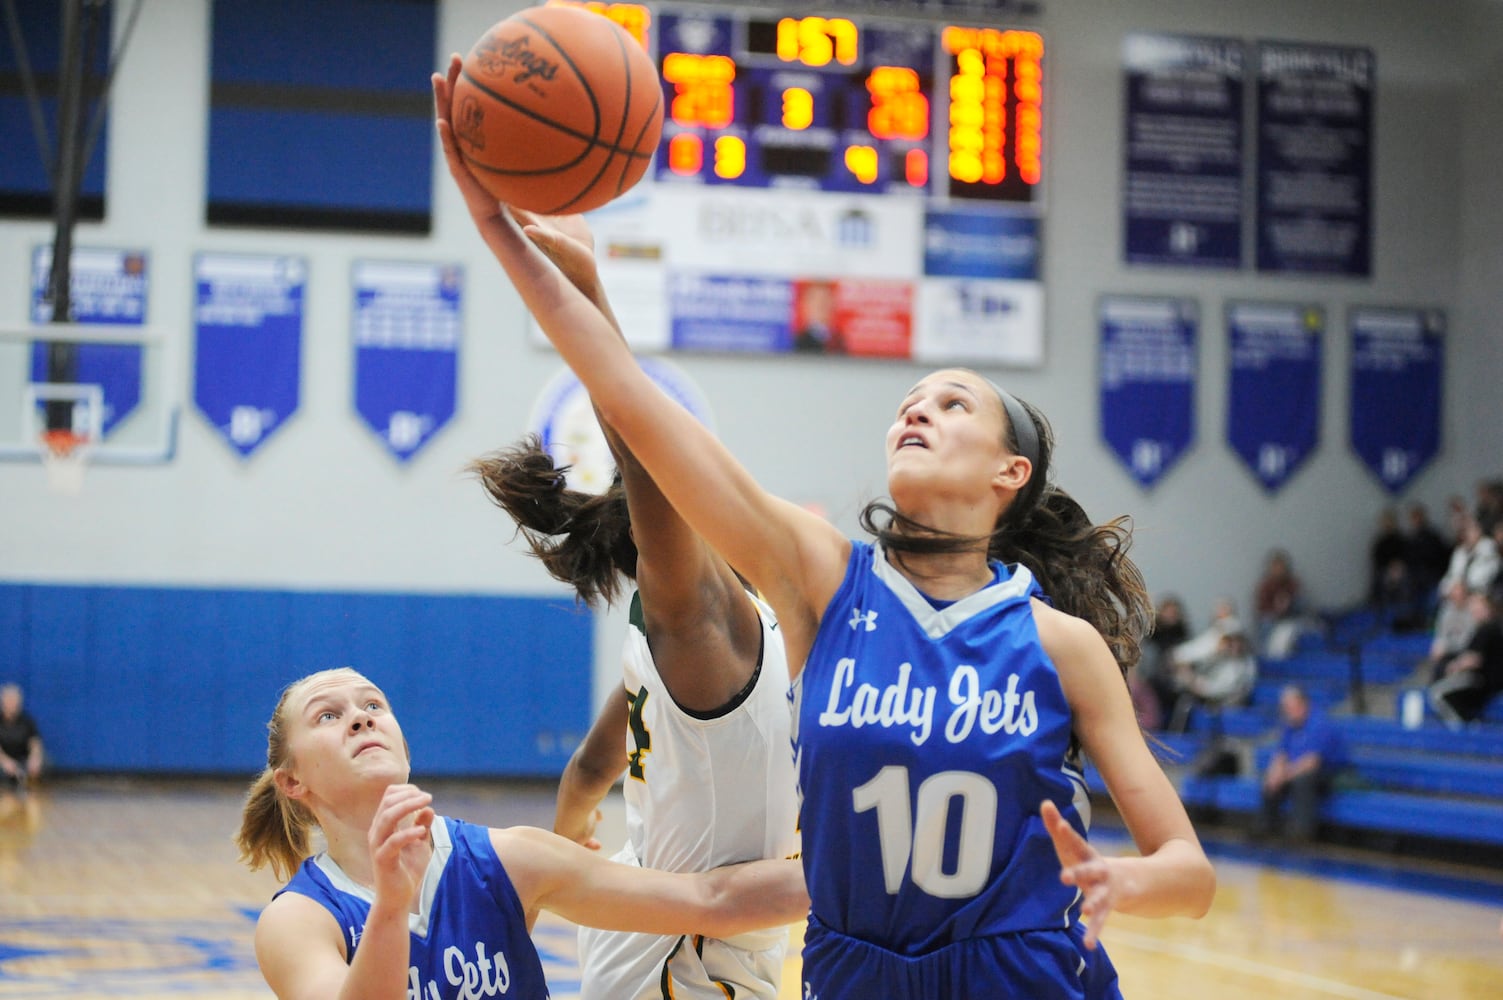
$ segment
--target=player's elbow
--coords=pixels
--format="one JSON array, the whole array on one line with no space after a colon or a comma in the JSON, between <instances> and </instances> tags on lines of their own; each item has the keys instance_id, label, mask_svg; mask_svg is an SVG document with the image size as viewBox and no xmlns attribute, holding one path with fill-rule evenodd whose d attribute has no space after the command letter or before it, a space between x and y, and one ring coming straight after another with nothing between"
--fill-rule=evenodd
<instances>
[{"instance_id":1,"label":"player's elbow","mask_svg":"<svg viewBox=\"0 0 1503 1000\"><path fill-rule=\"evenodd\" d=\"M1187 894L1187 915L1194 919L1199 919L1207 915L1214 901L1217 887L1217 877L1214 867L1208 858L1202 855L1189 874L1190 890Z\"/></svg>"}]
</instances>

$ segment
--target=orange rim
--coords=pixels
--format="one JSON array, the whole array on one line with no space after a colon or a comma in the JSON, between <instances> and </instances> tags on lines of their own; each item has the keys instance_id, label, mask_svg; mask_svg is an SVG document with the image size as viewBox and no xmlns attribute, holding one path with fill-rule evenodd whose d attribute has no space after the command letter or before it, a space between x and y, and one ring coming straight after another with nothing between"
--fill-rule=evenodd
<instances>
[{"instance_id":1,"label":"orange rim","mask_svg":"<svg viewBox=\"0 0 1503 1000\"><path fill-rule=\"evenodd\" d=\"M59 429L50 429L43 432L42 437L47 448L52 455L65 458L72 454L75 449L87 441L86 437L69 430Z\"/></svg>"}]
</instances>

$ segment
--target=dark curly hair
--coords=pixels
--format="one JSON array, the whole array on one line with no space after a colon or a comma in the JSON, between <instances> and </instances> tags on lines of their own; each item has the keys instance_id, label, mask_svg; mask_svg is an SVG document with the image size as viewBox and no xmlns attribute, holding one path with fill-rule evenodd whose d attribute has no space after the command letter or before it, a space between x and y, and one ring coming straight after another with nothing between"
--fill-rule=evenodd
<instances>
[{"instance_id":1,"label":"dark curly hair","mask_svg":"<svg viewBox=\"0 0 1503 1000\"><path fill-rule=\"evenodd\" d=\"M578 601L590 607L613 602L622 592L622 578L635 579L637 557L626 496L618 473L605 493L598 495L568 488L565 476L569 467L557 468L535 433L510 446L472 461L465 470L477 477L492 501L510 515L535 555L552 577L575 588Z\"/></svg>"},{"instance_id":2,"label":"dark curly hair","mask_svg":"<svg viewBox=\"0 0 1503 1000\"><path fill-rule=\"evenodd\" d=\"M1125 516L1095 525L1078 502L1050 481L1053 434L1042 412L1019 400L1038 430L1038 453L1030 480L999 518L991 534L985 538L989 558L1027 566L1055 608L1089 622L1104 637L1125 677L1139 659L1142 641L1152 627L1153 609L1142 575L1127 553L1131 543L1131 520ZM971 549L984 539L939 531L903 515L887 500L869 502L861 514L860 524L889 552L923 554L951 553ZM1019 447L1015 429L1008 423L1006 445L1016 453Z\"/></svg>"}]
</instances>

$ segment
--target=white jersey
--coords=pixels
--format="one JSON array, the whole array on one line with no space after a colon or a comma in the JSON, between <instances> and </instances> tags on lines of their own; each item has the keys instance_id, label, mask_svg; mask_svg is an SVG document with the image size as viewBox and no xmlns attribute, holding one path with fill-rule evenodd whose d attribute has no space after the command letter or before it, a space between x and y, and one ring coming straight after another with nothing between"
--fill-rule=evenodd
<instances>
[{"instance_id":1,"label":"white jersey","mask_svg":"<svg viewBox=\"0 0 1503 1000\"><path fill-rule=\"evenodd\" d=\"M796 780L791 747L790 685L783 639L770 608L755 600L763 627L757 676L727 708L708 716L689 712L674 702L656 669L646 640L639 596L634 596L623 654L623 675L630 703L628 740L629 764L624 790L628 841L615 860L668 871L695 872L755 859L797 857L800 849ZM675 1000L775 999L779 991L788 929L774 928L723 940L602 931L581 929L582 1000Z\"/></svg>"}]
</instances>

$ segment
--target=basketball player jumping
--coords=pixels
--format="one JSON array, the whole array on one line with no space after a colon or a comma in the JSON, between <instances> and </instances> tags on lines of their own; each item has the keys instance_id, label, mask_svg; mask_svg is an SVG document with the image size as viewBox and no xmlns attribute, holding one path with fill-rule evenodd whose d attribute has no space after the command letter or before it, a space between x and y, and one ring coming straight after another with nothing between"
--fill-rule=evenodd
<instances>
[{"instance_id":1,"label":"basketball player jumping","mask_svg":"<svg viewBox=\"0 0 1503 1000\"><path fill-rule=\"evenodd\" d=\"M552 576L572 585L586 605L614 598L622 575L636 582L622 658L625 676L563 773L554 831L591 847L599 803L623 772L628 841L615 860L670 871L700 871L757 858L790 858L798 855L797 809L788 702L789 676L782 638L770 609L754 598L722 559L686 525L608 424L604 427L620 476L602 497L570 490L535 437L471 465L494 501L511 515ZM779 992L787 941L786 927L762 930L730 940L614 932L586 928L581 930L581 1000L725 999L774 1000ZM578 216L556 220L548 250L565 274L608 316L612 315L598 278L588 229Z\"/></svg>"},{"instance_id":2,"label":"basketball player jumping","mask_svg":"<svg viewBox=\"0 0 1503 1000\"><path fill-rule=\"evenodd\" d=\"M1124 678L1148 621L1148 598L1124 549L1130 537L1122 523L1094 526L1077 503L1047 480L1053 442L1043 416L970 370L943 370L923 378L903 397L886 437L889 504L872 504L862 518L876 542L849 540L822 518L765 492L715 437L647 378L602 312L533 244L555 238L543 224L523 228L477 184L457 155L447 117L455 65L434 80L439 138L473 221L551 341L580 378L606 422L615 428L683 518L762 593L777 613L793 672L804 867L812 902L804 951L804 997L817 1000L879 996L1108 997L1119 995L1115 972L1095 943L1111 910L1149 915L1203 915L1212 901L1216 878L1181 804L1138 730ZM1082 749L1099 768L1142 856L1103 858L1085 839L1087 793L1078 771Z\"/></svg>"}]
</instances>

